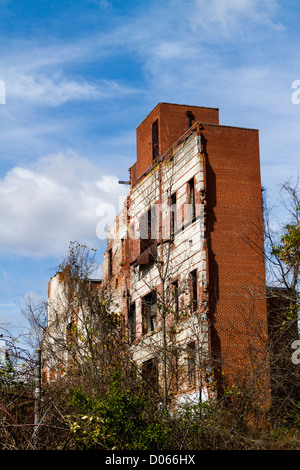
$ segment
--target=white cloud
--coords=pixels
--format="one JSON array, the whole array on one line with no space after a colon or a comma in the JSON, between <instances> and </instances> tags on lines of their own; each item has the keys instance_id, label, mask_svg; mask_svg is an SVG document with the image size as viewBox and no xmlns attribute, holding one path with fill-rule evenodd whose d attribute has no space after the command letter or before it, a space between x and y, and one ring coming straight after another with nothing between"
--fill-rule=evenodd
<instances>
[{"instance_id":1,"label":"white cloud","mask_svg":"<svg viewBox=\"0 0 300 470\"><path fill-rule=\"evenodd\" d=\"M58 75L52 77L48 77L41 74L37 75L26 75L22 74L16 76L14 80L10 80L8 94L19 100L32 102L36 104L54 106L59 105L71 100L79 100L95 98L99 98L100 94L96 87L85 82L81 82L68 79Z\"/></svg>"},{"instance_id":2,"label":"white cloud","mask_svg":"<svg viewBox=\"0 0 300 470\"><path fill-rule=\"evenodd\" d=\"M158 58L162 60L173 60L183 56L187 54L187 51L185 46L183 42L175 41L173 42L163 41L154 47L152 51L154 55Z\"/></svg>"},{"instance_id":3,"label":"white cloud","mask_svg":"<svg viewBox=\"0 0 300 470\"><path fill-rule=\"evenodd\" d=\"M84 80L68 78L61 73L57 73L46 75L43 73L29 73L25 74L16 72L11 77L7 79L7 91L8 99L12 98L18 101L25 102L32 104L46 106L58 106L69 101L88 100L94 99L101 100L135 92L135 90L116 81L112 80L103 80L95 84L91 84Z\"/></svg>"},{"instance_id":4,"label":"white cloud","mask_svg":"<svg viewBox=\"0 0 300 470\"><path fill-rule=\"evenodd\" d=\"M0 244L2 252L9 252L29 256L36 256L41 257L51 255L60 256L65 253L70 241L77 239L85 243L92 243L96 241L96 227L99 220L97 213L102 205L110 204L119 212L119 199L125 194L126 188L118 183L117 177L104 175L100 168L86 159L70 152L66 154L61 154L44 157L37 161L29 168L15 167L7 173L4 179L0 181L0 217L1 221L0 238Z\"/></svg>"},{"instance_id":5,"label":"white cloud","mask_svg":"<svg viewBox=\"0 0 300 470\"><path fill-rule=\"evenodd\" d=\"M54 44L45 44L37 45L35 41L28 40L21 49L19 42L13 42L8 53L4 49L0 66L1 78L6 85L7 105L14 103L48 106L58 106L70 101L104 100L138 92L135 88L128 85L121 80L112 78L108 79L100 72L95 79L85 77L90 64L100 63L103 57L107 57L111 52L111 46L109 36L93 34L79 40Z\"/></svg>"},{"instance_id":6,"label":"white cloud","mask_svg":"<svg viewBox=\"0 0 300 470\"><path fill-rule=\"evenodd\" d=\"M279 26L272 20L278 4L277 0L188 0L184 3L176 0L164 4L155 4L146 12L127 18L123 25L108 32L101 32L69 44L43 47L28 47L4 61L9 64L6 81L8 98L12 97L17 101L21 100L20 112L26 125L15 128L20 123L14 114L5 126L6 141L28 142L36 147L39 141L35 134L42 135L42 143L46 149L62 132L69 142L76 137L68 127L68 120L56 114L54 120L41 120L33 123L35 115L30 107L25 107L22 103L56 106L72 100L85 100L115 98L137 91L116 80L104 80L98 76L95 82L80 79L69 72L73 64L77 70L80 63L84 77L84 65L92 59L100 65L103 55L118 61L119 56L133 53L143 66L146 80L143 107L159 98L165 100L220 107L222 114L231 107L236 125L244 123L236 117L236 111L252 107L254 126L259 125L257 119L264 109L264 119L267 108L275 116L282 107L279 98L285 79L276 75L269 66L259 64L254 67L242 53L238 43L236 48L223 56L224 47L210 47L206 40L207 36L220 41L224 35L233 36L235 32L259 25L273 28ZM110 203L110 199L115 200L121 189L114 177L105 177L98 168L73 154L42 158L30 168L14 167L0 182L0 215L2 223L0 238L3 248L22 253L41 254L60 251L61 240L68 242L75 237L86 239L89 233L94 235L96 225L95 212L100 202ZM80 111L71 121L80 120ZM116 122L110 113L107 120ZM104 158L105 165L109 166L110 162ZM250 38L255 42L256 35ZM246 32L242 39L248 38ZM231 59L235 65L230 66Z\"/></svg>"},{"instance_id":7,"label":"white cloud","mask_svg":"<svg viewBox=\"0 0 300 470\"><path fill-rule=\"evenodd\" d=\"M196 9L193 17L192 24L196 29L200 26L207 31L214 25L214 33L217 38L220 35L232 36L234 32L250 26L253 24L260 24L282 29L283 27L280 23L276 24L272 20L273 15L277 8L277 0L195 0Z\"/></svg>"}]
</instances>

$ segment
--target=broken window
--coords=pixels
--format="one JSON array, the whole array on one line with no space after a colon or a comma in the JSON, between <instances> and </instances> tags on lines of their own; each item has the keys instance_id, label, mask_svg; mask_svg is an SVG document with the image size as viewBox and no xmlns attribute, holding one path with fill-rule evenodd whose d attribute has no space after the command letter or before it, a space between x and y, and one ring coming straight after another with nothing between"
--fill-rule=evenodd
<instances>
[{"instance_id":1,"label":"broken window","mask_svg":"<svg viewBox=\"0 0 300 470\"><path fill-rule=\"evenodd\" d=\"M156 297L156 293L153 291L143 297L142 302L142 330L143 334L146 334L151 332L155 330L156 326L157 301Z\"/></svg>"},{"instance_id":2,"label":"broken window","mask_svg":"<svg viewBox=\"0 0 300 470\"><path fill-rule=\"evenodd\" d=\"M193 115L192 111L188 110L187 112L186 110L186 115L188 118L188 127L189 129L192 125L193 120L195 120L195 116Z\"/></svg>"},{"instance_id":3,"label":"broken window","mask_svg":"<svg viewBox=\"0 0 300 470\"><path fill-rule=\"evenodd\" d=\"M189 213L189 217L192 222L194 222L195 218L195 185L194 178L192 178L188 183L188 197Z\"/></svg>"},{"instance_id":4,"label":"broken window","mask_svg":"<svg viewBox=\"0 0 300 470\"><path fill-rule=\"evenodd\" d=\"M191 271L190 275L191 289L191 308L194 313L197 309L198 300L197 285L197 269L196 269L192 271Z\"/></svg>"},{"instance_id":5,"label":"broken window","mask_svg":"<svg viewBox=\"0 0 300 470\"><path fill-rule=\"evenodd\" d=\"M128 316L129 330L130 334L130 338L131 342L135 341L136 337L136 308L135 303L136 302L130 304L130 306Z\"/></svg>"},{"instance_id":6,"label":"broken window","mask_svg":"<svg viewBox=\"0 0 300 470\"><path fill-rule=\"evenodd\" d=\"M177 280L172 283L173 292L174 306L174 313L176 317L177 318L179 314L179 289L178 280Z\"/></svg>"},{"instance_id":7,"label":"broken window","mask_svg":"<svg viewBox=\"0 0 300 470\"><path fill-rule=\"evenodd\" d=\"M153 387L156 388L158 387L158 373L157 360L156 358L152 358L142 363L142 376L147 383Z\"/></svg>"},{"instance_id":8,"label":"broken window","mask_svg":"<svg viewBox=\"0 0 300 470\"><path fill-rule=\"evenodd\" d=\"M170 198L170 236L171 240L173 238L177 228L177 216L176 197L176 193L173 193Z\"/></svg>"},{"instance_id":9,"label":"broken window","mask_svg":"<svg viewBox=\"0 0 300 470\"><path fill-rule=\"evenodd\" d=\"M140 219L140 249L141 253L143 252L149 247L151 238L151 210L148 210Z\"/></svg>"},{"instance_id":10,"label":"broken window","mask_svg":"<svg viewBox=\"0 0 300 470\"><path fill-rule=\"evenodd\" d=\"M154 161L159 155L159 144L158 125L158 118L152 125L152 157Z\"/></svg>"},{"instance_id":11,"label":"broken window","mask_svg":"<svg viewBox=\"0 0 300 470\"><path fill-rule=\"evenodd\" d=\"M193 387L195 386L196 378L196 347L195 342L189 342L187 346L187 364L188 380L189 386Z\"/></svg>"},{"instance_id":12,"label":"broken window","mask_svg":"<svg viewBox=\"0 0 300 470\"><path fill-rule=\"evenodd\" d=\"M112 249L111 247L108 251L108 277L111 278L112 276L113 271L112 254Z\"/></svg>"},{"instance_id":13,"label":"broken window","mask_svg":"<svg viewBox=\"0 0 300 470\"><path fill-rule=\"evenodd\" d=\"M155 243L154 242L156 236L156 207L154 206L146 212L140 219L140 252L142 253Z\"/></svg>"}]
</instances>

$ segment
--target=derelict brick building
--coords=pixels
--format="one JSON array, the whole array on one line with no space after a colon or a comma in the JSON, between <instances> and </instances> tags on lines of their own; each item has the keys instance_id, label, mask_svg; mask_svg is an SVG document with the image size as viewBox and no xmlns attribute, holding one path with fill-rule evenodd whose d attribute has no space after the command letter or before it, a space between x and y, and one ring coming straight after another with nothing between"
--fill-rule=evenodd
<instances>
[{"instance_id":1,"label":"derelict brick building","mask_svg":"<svg viewBox=\"0 0 300 470\"><path fill-rule=\"evenodd\" d=\"M253 372L254 362L267 364L260 338L267 338L267 307L264 293L265 281L262 202L260 170L259 135L258 130L219 125L219 109L163 103L159 103L137 128L137 160L130 169L130 193L121 212L107 234L107 250L104 256L102 282L110 285L114 291L120 310L126 321L134 359L144 373L154 376L159 380L161 359L153 346L161 341L162 324L158 296L164 300L166 329L173 327L174 314L178 322L171 340L182 346L179 361L187 370L188 380L179 392L189 392L200 386L195 377L195 370L204 370L207 380L209 370L221 388L224 377L237 376L242 380ZM193 352L200 341L202 349L201 357Z\"/></svg>"}]
</instances>

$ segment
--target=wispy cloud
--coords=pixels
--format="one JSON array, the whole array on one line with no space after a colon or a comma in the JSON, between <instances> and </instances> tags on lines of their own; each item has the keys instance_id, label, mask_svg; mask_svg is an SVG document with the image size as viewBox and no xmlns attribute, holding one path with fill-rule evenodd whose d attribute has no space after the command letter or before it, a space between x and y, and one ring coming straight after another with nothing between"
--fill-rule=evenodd
<instances>
[{"instance_id":1,"label":"wispy cloud","mask_svg":"<svg viewBox=\"0 0 300 470\"><path fill-rule=\"evenodd\" d=\"M10 80L8 86L8 95L9 99L13 99L24 102L29 102L32 104L46 106L57 106L72 100L80 100L99 99L103 94L94 86L89 84L89 83L72 80L57 74L51 77L40 74L34 75L27 75L21 74L15 76L14 80Z\"/></svg>"},{"instance_id":2,"label":"wispy cloud","mask_svg":"<svg viewBox=\"0 0 300 470\"><path fill-rule=\"evenodd\" d=\"M256 25L262 25L282 30L283 26L280 22L276 23L273 19L278 7L277 0L195 0L195 12L191 23L194 27L194 30L200 27L209 32L213 26L214 38L220 38L220 36L233 37L238 32L244 31Z\"/></svg>"},{"instance_id":3,"label":"wispy cloud","mask_svg":"<svg viewBox=\"0 0 300 470\"><path fill-rule=\"evenodd\" d=\"M114 80L102 80L98 83L89 83L85 80L79 78L75 80L63 74L59 73L50 74L46 75L42 73L30 74L16 73L7 80L7 99L19 102L42 106L58 106L67 102L73 101L103 100L137 92L132 88Z\"/></svg>"},{"instance_id":4,"label":"wispy cloud","mask_svg":"<svg viewBox=\"0 0 300 470\"><path fill-rule=\"evenodd\" d=\"M288 75L280 63L274 65L266 52L259 61L255 55L260 44L258 38L270 34L270 42L282 34L283 28L277 14L278 0L171 0L165 3L155 1L146 9L137 9L134 14L104 30L89 32L77 39L41 45L28 41L23 56L14 44L10 56L4 56L5 77L10 116L1 125L6 141L20 141L18 151L26 141L26 151L32 143L38 154L41 148L52 148L52 141L67 143L75 149L76 132L88 132L86 122L94 129L99 116L98 102L112 103L104 109L108 123L116 123L115 112L121 113L120 98L134 97L139 114L138 121L160 100L221 107L222 116L227 112L232 124L258 126L268 118L271 125L265 126L272 144L268 150L270 155L278 144L272 128L275 118L290 107ZM99 168L89 166L86 159L62 151L50 157L40 158L30 166L14 165L0 182L0 217L4 222L0 234L0 241L5 249L27 254L58 253L76 234L85 240L90 233L95 234L97 206L103 201L114 201L120 190L115 177L106 178ZM129 80L121 79L115 71L119 59L127 62L134 64L140 75L137 88L134 73L128 74L124 63L122 69ZM102 153L122 132L120 127L117 133L106 135L98 158L105 163L107 169L116 164ZM70 116L58 111L66 103L74 104ZM113 64L108 73L104 63ZM247 115L246 109L251 110L252 118ZM248 45L247 54L241 45ZM49 112L44 120L44 108ZM110 13L115 11L111 2ZM230 44L225 52L224 43ZM87 72L85 67L94 64Z\"/></svg>"},{"instance_id":5,"label":"wispy cloud","mask_svg":"<svg viewBox=\"0 0 300 470\"><path fill-rule=\"evenodd\" d=\"M91 63L96 63L100 64L102 59L107 57L111 53L111 49L101 35L94 33L83 38L72 41L37 45L35 41L27 41L21 53L18 41L12 44L9 53L3 51L0 69L0 79L4 80L6 84L7 99L9 104L20 102L24 104L48 106L53 107L72 101L105 100L138 92L135 88L119 79L109 78L98 73L87 78L86 71Z\"/></svg>"}]
</instances>

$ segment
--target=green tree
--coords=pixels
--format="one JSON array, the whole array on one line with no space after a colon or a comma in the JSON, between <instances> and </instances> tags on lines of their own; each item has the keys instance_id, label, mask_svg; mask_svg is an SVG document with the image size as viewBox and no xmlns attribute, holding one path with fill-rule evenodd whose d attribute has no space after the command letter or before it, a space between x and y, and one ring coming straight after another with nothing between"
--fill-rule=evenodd
<instances>
[{"instance_id":1,"label":"green tree","mask_svg":"<svg viewBox=\"0 0 300 470\"><path fill-rule=\"evenodd\" d=\"M299 408L297 404L299 400L299 366L292 364L292 343L299 338L299 292L300 270L300 203L299 180L295 182L289 181L283 184L280 191L281 199L281 205L278 209L283 208L285 217L288 222L281 226L270 220L270 211L265 209L265 233L267 266L269 275L268 279L269 329L271 368L271 380L273 395L273 411L281 421L283 416L285 421L291 410L299 415ZM271 228L277 226L277 230Z\"/></svg>"},{"instance_id":2,"label":"green tree","mask_svg":"<svg viewBox=\"0 0 300 470\"><path fill-rule=\"evenodd\" d=\"M271 247L270 253L278 267L281 278L281 284L286 290L290 303L289 314L297 319L297 314L299 307L299 286L300 264L300 195L297 181L294 185L287 181L282 187L283 197L283 203L289 214L290 220L282 229L278 241L273 241Z\"/></svg>"},{"instance_id":3,"label":"green tree","mask_svg":"<svg viewBox=\"0 0 300 470\"><path fill-rule=\"evenodd\" d=\"M295 209L295 215L298 219L296 223L292 224L287 224L285 227L285 233L281 236L281 240L280 244L274 246L272 253L280 259L289 267L295 269L299 274L300 254L300 224L299 220L300 208L299 204Z\"/></svg>"},{"instance_id":4,"label":"green tree","mask_svg":"<svg viewBox=\"0 0 300 470\"><path fill-rule=\"evenodd\" d=\"M128 449L134 450L157 449L165 448L170 434L170 428L157 407L157 401L150 392L127 371L125 376L123 371L112 374L105 395L93 396L79 388L75 388L72 395L71 404L77 406L77 414L69 417L70 428L77 448L86 449L117 449L121 450Z\"/></svg>"},{"instance_id":5,"label":"green tree","mask_svg":"<svg viewBox=\"0 0 300 470\"><path fill-rule=\"evenodd\" d=\"M288 181L282 185L280 192L281 196L281 203L278 210L284 209L283 217L288 217L289 221L282 227L274 220L270 220L271 209L265 204L264 212L265 220L265 230L266 252L267 261L270 274L270 281L285 288L295 296L299 286L300 262L300 203L299 180L294 183ZM271 227L275 225L277 229Z\"/></svg>"}]
</instances>

